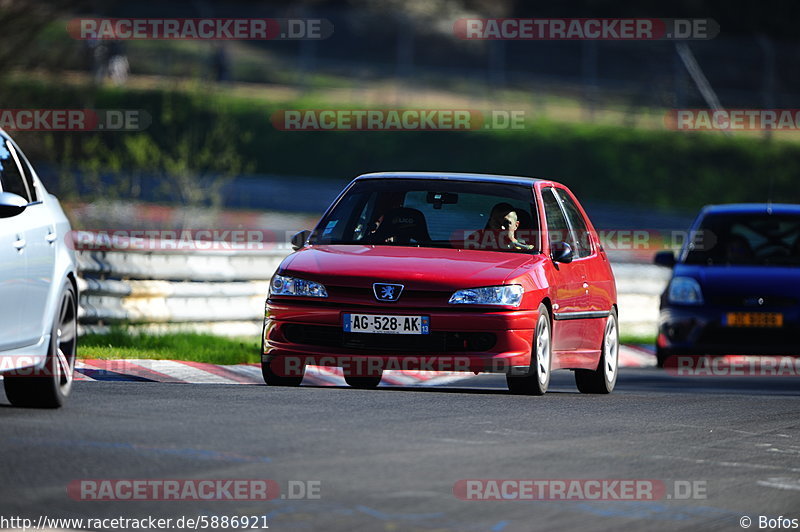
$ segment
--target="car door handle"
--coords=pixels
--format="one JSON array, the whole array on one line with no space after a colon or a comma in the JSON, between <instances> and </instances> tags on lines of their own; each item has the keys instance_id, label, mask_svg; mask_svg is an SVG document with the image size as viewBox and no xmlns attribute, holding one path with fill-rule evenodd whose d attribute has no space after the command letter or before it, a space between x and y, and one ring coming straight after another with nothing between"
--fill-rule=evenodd
<instances>
[{"instance_id":1,"label":"car door handle","mask_svg":"<svg viewBox=\"0 0 800 532\"><path fill-rule=\"evenodd\" d=\"M26 247L26 240L18 235L17 240L14 241L13 246L19 251Z\"/></svg>"},{"instance_id":2,"label":"car door handle","mask_svg":"<svg viewBox=\"0 0 800 532\"><path fill-rule=\"evenodd\" d=\"M57 236L56 232L51 230L52 231L49 231L45 237L46 241L51 244L55 242L57 238Z\"/></svg>"}]
</instances>

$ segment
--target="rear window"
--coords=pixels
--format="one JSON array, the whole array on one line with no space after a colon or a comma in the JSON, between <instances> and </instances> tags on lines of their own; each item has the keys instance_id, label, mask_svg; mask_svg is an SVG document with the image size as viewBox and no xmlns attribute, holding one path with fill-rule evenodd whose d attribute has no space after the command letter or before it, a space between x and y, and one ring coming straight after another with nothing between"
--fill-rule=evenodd
<instances>
[{"instance_id":1,"label":"rear window","mask_svg":"<svg viewBox=\"0 0 800 532\"><path fill-rule=\"evenodd\" d=\"M752 214L726 214L709 214L703 220L686 253L685 263L705 265L750 265L773 266L800 266L800 215L756 213Z\"/></svg>"},{"instance_id":2,"label":"rear window","mask_svg":"<svg viewBox=\"0 0 800 532\"><path fill-rule=\"evenodd\" d=\"M519 185L448 180L401 179L375 179L358 181L319 224L311 238L312 244L340 244L394 245L532 252L538 248L538 226L531 188ZM493 213L499 218L507 217L513 221L511 242L507 236L510 229L494 229L490 221ZM502 210L502 217L496 214Z\"/></svg>"}]
</instances>

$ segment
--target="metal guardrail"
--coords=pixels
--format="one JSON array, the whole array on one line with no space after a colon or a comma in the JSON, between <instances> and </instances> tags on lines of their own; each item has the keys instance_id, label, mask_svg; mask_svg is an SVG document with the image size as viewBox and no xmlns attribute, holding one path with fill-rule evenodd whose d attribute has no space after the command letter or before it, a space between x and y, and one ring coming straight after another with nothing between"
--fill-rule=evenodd
<instances>
[{"instance_id":1,"label":"metal guardrail","mask_svg":"<svg viewBox=\"0 0 800 532\"><path fill-rule=\"evenodd\" d=\"M198 246L190 251L172 250L76 251L79 273L80 305L79 316L82 332L103 331L113 324L124 324L162 331L180 329L208 331L217 334L241 335L256 334L260 329L269 279L290 250L281 248L235 251L205 250ZM669 279L669 270L652 265L617 263L613 265L618 288L620 328L623 334L654 334L658 313L658 297Z\"/></svg>"},{"instance_id":2,"label":"metal guardrail","mask_svg":"<svg viewBox=\"0 0 800 532\"><path fill-rule=\"evenodd\" d=\"M96 246L81 234L83 246L91 250L76 250L79 278L80 302L79 316L81 332L105 332L111 325L124 324L155 331L194 330L231 335L257 334L260 329L269 279L290 250L278 247L240 250L210 249L207 242L190 243L177 249L156 245L147 249L124 245L108 250L95 251L91 249L101 248L109 242L98 242Z\"/></svg>"},{"instance_id":3,"label":"metal guardrail","mask_svg":"<svg viewBox=\"0 0 800 532\"><path fill-rule=\"evenodd\" d=\"M659 310L659 297L666 287L671 275L670 269L650 264L616 263L612 262L612 267L617 285L620 328L621 333L627 335L652 335L656 333Z\"/></svg>"}]
</instances>

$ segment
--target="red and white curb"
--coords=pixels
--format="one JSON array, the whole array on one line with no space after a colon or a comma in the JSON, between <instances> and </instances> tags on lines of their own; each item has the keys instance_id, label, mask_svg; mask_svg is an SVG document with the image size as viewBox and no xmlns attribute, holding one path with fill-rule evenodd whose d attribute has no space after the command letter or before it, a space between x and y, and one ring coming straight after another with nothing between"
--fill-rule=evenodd
<instances>
[{"instance_id":1,"label":"red and white curb","mask_svg":"<svg viewBox=\"0 0 800 532\"><path fill-rule=\"evenodd\" d=\"M645 347L640 345L633 345L627 344L625 345L620 345L619 352L619 367L656 367L655 349L650 346Z\"/></svg>"},{"instance_id":2,"label":"red and white curb","mask_svg":"<svg viewBox=\"0 0 800 532\"><path fill-rule=\"evenodd\" d=\"M223 365L186 361L139 359L109 360L95 359L80 359L76 362L75 379L79 381L130 381L203 384L238 384L263 385L260 364ZM384 372L381 385L396 386L430 386L447 384L470 378L473 374L459 372L404 371L390 370ZM345 386L341 368L331 367L308 366L305 375L303 384L323 386ZM619 367L655 367L655 358L652 352L640 347L623 345L619 348Z\"/></svg>"},{"instance_id":3,"label":"red and white curb","mask_svg":"<svg viewBox=\"0 0 800 532\"><path fill-rule=\"evenodd\" d=\"M76 361L75 374L75 381L133 381L202 384L241 384L264 385L260 364L222 365L185 361L137 359L114 360L83 359ZM471 374L459 372L397 371L385 371L381 384L399 386L422 385L428 386L451 383L465 378ZM331 367L308 366L303 381L306 385L339 386L346 385L341 368Z\"/></svg>"}]
</instances>

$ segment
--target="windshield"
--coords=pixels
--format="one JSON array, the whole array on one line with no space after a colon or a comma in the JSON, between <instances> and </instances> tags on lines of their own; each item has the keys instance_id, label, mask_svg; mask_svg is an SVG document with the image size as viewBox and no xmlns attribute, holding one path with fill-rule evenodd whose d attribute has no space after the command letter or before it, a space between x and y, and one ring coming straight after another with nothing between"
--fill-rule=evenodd
<instances>
[{"instance_id":1,"label":"windshield","mask_svg":"<svg viewBox=\"0 0 800 532\"><path fill-rule=\"evenodd\" d=\"M728 214L708 214L702 221L698 232L699 238L689 250L685 259L686 264L723 265L800 266L800 215L785 214L749 213Z\"/></svg>"},{"instance_id":2,"label":"windshield","mask_svg":"<svg viewBox=\"0 0 800 532\"><path fill-rule=\"evenodd\" d=\"M519 185L448 180L398 179L368 179L356 183L320 223L311 237L311 244L354 244L438 247L532 253L538 250L538 226L531 187Z\"/></svg>"}]
</instances>

